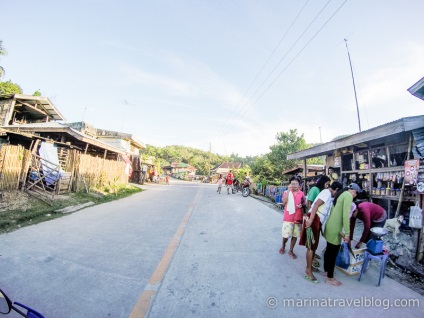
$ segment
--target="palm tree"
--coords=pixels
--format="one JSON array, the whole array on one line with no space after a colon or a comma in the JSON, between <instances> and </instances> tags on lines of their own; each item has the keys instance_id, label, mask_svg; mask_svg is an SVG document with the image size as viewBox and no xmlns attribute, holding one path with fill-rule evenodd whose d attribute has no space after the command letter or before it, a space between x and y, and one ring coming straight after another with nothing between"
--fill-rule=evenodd
<instances>
[{"instance_id":1,"label":"palm tree","mask_svg":"<svg viewBox=\"0 0 424 318\"><path fill-rule=\"evenodd\" d=\"M0 55L4 55L3 56L7 54L7 53L2 44L2 42L0 39ZM1 65L0 67L0 79L2 78L5 72L4 68Z\"/></svg>"}]
</instances>

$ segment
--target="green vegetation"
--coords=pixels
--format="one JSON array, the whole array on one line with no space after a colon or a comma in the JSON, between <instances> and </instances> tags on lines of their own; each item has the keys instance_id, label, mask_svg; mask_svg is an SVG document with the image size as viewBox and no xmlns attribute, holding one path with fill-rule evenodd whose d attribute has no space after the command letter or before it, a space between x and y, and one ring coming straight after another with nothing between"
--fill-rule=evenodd
<instances>
[{"instance_id":1,"label":"green vegetation","mask_svg":"<svg viewBox=\"0 0 424 318\"><path fill-rule=\"evenodd\" d=\"M297 160L287 160L287 155L312 147L312 145L306 143L303 133L299 137L297 130L293 129L287 133L281 132L277 133L276 138L277 143L270 147L270 151L269 153L258 158L251 166L254 177L254 181L258 183L259 179L263 184L279 184L283 179L282 172L293 168L297 165ZM313 162L308 160L308 164L324 164L323 158L314 158Z\"/></svg>"},{"instance_id":2,"label":"green vegetation","mask_svg":"<svg viewBox=\"0 0 424 318\"><path fill-rule=\"evenodd\" d=\"M5 82L0 82L0 94L22 94L22 89L18 84L12 83L10 80Z\"/></svg>"},{"instance_id":3,"label":"green vegetation","mask_svg":"<svg viewBox=\"0 0 424 318\"><path fill-rule=\"evenodd\" d=\"M182 162L187 163L196 168L199 175L208 175L210 169L224 162L235 162L242 163L242 167L236 174L237 178L244 177L244 172L253 177L254 182L260 181L264 184L279 184L283 179L282 172L295 167L298 161L294 160L287 160L287 155L314 146L311 144L307 144L302 133L300 136L295 128L287 133L283 132L276 133L276 143L270 147L270 152L264 155L241 157L236 154L232 154L229 156L224 156L197 149L181 146L167 146L162 148L149 145L140 153L146 157L151 156L155 157L159 166L169 165L172 162ZM306 162L309 164L324 164L323 158L314 158Z\"/></svg>"},{"instance_id":4,"label":"green vegetation","mask_svg":"<svg viewBox=\"0 0 424 318\"><path fill-rule=\"evenodd\" d=\"M67 214L57 213L53 211L67 207L81 204L89 202L94 202L95 204L99 204L108 202L129 196L135 193L142 191L141 189L130 185L117 187L117 193L111 194L105 194L97 192L84 193L86 192L71 193L65 197L57 197L51 205L44 202L23 192L16 191L16 195L24 195L27 199L25 206L9 210L5 209L0 210L0 233L10 232L24 226L31 225L65 216Z\"/></svg>"},{"instance_id":5,"label":"green vegetation","mask_svg":"<svg viewBox=\"0 0 424 318\"><path fill-rule=\"evenodd\" d=\"M225 162L238 162L244 165L250 165L257 157L239 157L238 154L232 154L229 156L224 156L193 148L182 146L175 146L177 145L162 147L155 147L147 144L146 149L141 150L141 154L147 156L153 156L157 159L160 166L168 165L172 162L182 162L187 163L197 169L197 174L202 175L208 175L210 169Z\"/></svg>"}]
</instances>

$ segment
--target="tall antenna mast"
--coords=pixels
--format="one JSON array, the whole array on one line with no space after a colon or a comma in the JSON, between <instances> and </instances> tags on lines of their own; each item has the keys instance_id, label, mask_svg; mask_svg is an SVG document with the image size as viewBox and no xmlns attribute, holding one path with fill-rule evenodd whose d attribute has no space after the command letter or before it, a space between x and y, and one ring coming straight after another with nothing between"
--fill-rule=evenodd
<instances>
[{"instance_id":1,"label":"tall antenna mast","mask_svg":"<svg viewBox=\"0 0 424 318\"><path fill-rule=\"evenodd\" d=\"M344 39L348 55L350 67L353 84L355 98L357 111L358 122L359 128L359 132L361 132L361 127L359 110L357 96L356 90L355 83L352 66L350 55L347 43L347 39Z\"/></svg>"},{"instance_id":2,"label":"tall antenna mast","mask_svg":"<svg viewBox=\"0 0 424 318\"><path fill-rule=\"evenodd\" d=\"M122 121L120 131L122 132L123 130L125 118L126 112L126 107L124 107L123 110ZM129 104L125 98L124 101L125 106L128 106Z\"/></svg>"},{"instance_id":3,"label":"tall antenna mast","mask_svg":"<svg viewBox=\"0 0 424 318\"><path fill-rule=\"evenodd\" d=\"M211 168L210 170L211 166L211 143L210 141L209 150L209 161L208 166L209 171L208 173L210 178L210 174L211 174L210 172Z\"/></svg>"}]
</instances>

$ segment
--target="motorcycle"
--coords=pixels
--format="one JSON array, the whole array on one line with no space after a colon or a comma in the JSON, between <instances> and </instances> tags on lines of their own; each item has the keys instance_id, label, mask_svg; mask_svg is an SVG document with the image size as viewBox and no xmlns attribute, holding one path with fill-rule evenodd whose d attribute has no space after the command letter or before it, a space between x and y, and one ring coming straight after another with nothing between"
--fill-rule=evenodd
<instances>
[{"instance_id":1,"label":"motorcycle","mask_svg":"<svg viewBox=\"0 0 424 318\"><path fill-rule=\"evenodd\" d=\"M12 309L21 315L21 316L29 318L44 318L44 316L36 311L32 309L29 307L17 302L12 302L4 292L0 289L0 313L3 314L8 314L10 313ZM26 315L23 310L27 310ZM21 308L16 308L19 307Z\"/></svg>"},{"instance_id":2,"label":"motorcycle","mask_svg":"<svg viewBox=\"0 0 424 318\"><path fill-rule=\"evenodd\" d=\"M242 190L242 196L245 197L249 196L250 194L250 180L246 179L243 185Z\"/></svg>"},{"instance_id":3,"label":"motorcycle","mask_svg":"<svg viewBox=\"0 0 424 318\"><path fill-rule=\"evenodd\" d=\"M240 181L239 181L235 178L233 182L233 186L232 193L234 194L238 192L239 191L241 191L241 186Z\"/></svg>"}]
</instances>

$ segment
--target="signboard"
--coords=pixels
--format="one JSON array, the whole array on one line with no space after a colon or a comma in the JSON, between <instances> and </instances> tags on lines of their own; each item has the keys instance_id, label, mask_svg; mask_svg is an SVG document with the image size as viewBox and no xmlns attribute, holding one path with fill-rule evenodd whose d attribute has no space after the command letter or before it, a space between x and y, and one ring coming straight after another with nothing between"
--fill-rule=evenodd
<instances>
[{"instance_id":1,"label":"signboard","mask_svg":"<svg viewBox=\"0 0 424 318\"><path fill-rule=\"evenodd\" d=\"M424 160L422 159L421 159L418 173L417 182L417 192L422 193L424 193Z\"/></svg>"},{"instance_id":2,"label":"signboard","mask_svg":"<svg viewBox=\"0 0 424 318\"><path fill-rule=\"evenodd\" d=\"M409 160L405 161L405 185L417 185L418 174L420 165L420 163L419 159L415 159L413 160Z\"/></svg>"},{"instance_id":3,"label":"signboard","mask_svg":"<svg viewBox=\"0 0 424 318\"><path fill-rule=\"evenodd\" d=\"M337 156L335 156L334 159L334 167L340 167L340 161L341 157Z\"/></svg>"}]
</instances>

